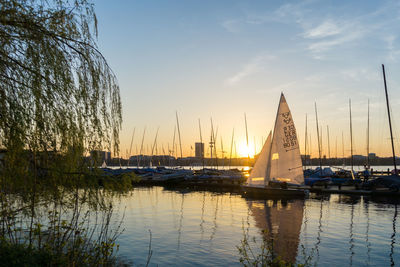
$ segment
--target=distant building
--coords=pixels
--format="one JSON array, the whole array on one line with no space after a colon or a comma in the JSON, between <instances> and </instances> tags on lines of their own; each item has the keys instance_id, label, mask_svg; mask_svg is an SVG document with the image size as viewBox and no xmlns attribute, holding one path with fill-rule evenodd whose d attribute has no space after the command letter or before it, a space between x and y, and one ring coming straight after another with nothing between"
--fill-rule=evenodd
<instances>
[{"instance_id":1,"label":"distant building","mask_svg":"<svg viewBox=\"0 0 400 267\"><path fill-rule=\"evenodd\" d=\"M204 156L204 143L195 143L195 157L198 158L203 158Z\"/></svg>"},{"instance_id":2,"label":"distant building","mask_svg":"<svg viewBox=\"0 0 400 267\"><path fill-rule=\"evenodd\" d=\"M356 160L366 160L366 156L362 155L353 155L353 159Z\"/></svg>"},{"instance_id":3,"label":"distant building","mask_svg":"<svg viewBox=\"0 0 400 267\"><path fill-rule=\"evenodd\" d=\"M376 157L376 153L370 153L368 154L370 159L375 159Z\"/></svg>"}]
</instances>

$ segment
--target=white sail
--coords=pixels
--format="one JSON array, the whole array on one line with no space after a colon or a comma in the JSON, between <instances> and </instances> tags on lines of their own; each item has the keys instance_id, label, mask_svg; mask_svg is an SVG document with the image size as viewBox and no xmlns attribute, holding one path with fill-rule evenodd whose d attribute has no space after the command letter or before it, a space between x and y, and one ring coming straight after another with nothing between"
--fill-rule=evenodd
<instances>
[{"instance_id":1,"label":"white sail","mask_svg":"<svg viewBox=\"0 0 400 267\"><path fill-rule=\"evenodd\" d=\"M282 92L276 118L272 143L271 150L271 156L269 174L268 179L295 184L300 184L304 182L304 180L300 150L295 127L292 116L283 93Z\"/></svg>"},{"instance_id":2,"label":"white sail","mask_svg":"<svg viewBox=\"0 0 400 267\"><path fill-rule=\"evenodd\" d=\"M101 166L101 168L106 168L107 166L105 161L104 160Z\"/></svg>"},{"instance_id":3,"label":"white sail","mask_svg":"<svg viewBox=\"0 0 400 267\"><path fill-rule=\"evenodd\" d=\"M267 139L251 172L247 180L247 185L255 187L263 187L266 185L267 181L268 164L270 156L271 146L271 132L270 132Z\"/></svg>"}]
</instances>

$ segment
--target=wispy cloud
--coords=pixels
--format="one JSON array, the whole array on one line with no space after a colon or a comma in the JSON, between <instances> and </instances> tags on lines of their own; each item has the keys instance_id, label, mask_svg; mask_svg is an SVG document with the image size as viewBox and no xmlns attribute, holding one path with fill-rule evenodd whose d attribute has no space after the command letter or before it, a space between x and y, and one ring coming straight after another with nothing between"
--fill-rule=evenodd
<instances>
[{"instance_id":1,"label":"wispy cloud","mask_svg":"<svg viewBox=\"0 0 400 267\"><path fill-rule=\"evenodd\" d=\"M387 60L392 62L396 62L398 57L400 54L400 49L397 48L395 44L397 37L393 34L392 34L385 37L384 36L384 40L386 44L386 48L388 52L387 56Z\"/></svg>"},{"instance_id":2,"label":"wispy cloud","mask_svg":"<svg viewBox=\"0 0 400 267\"><path fill-rule=\"evenodd\" d=\"M288 25L293 25L298 32L297 34L290 36L291 40L296 40L297 49L305 49L314 59L322 59L329 55L329 53L339 49L361 46L367 42L382 42L387 45L387 59L395 62L400 55L400 50L396 45L396 41L399 35L398 28L393 26L399 24L400 20L400 4L396 1L386 1L381 4L376 3L376 7L364 12L362 9L351 12L344 11L343 6L338 5L338 8L331 6L323 9L319 8L321 5L320 1L310 0L297 3L287 3L268 11L252 10L243 11L243 16L230 20L223 21L222 25L226 30L232 33L239 33L251 26L265 24L267 29L268 24L272 22L276 22ZM352 5L349 2L349 11Z\"/></svg>"},{"instance_id":3,"label":"wispy cloud","mask_svg":"<svg viewBox=\"0 0 400 267\"><path fill-rule=\"evenodd\" d=\"M314 38L322 38L330 36L338 35L342 32L342 28L337 25L337 24L330 20L325 21L316 27L309 30L304 33L304 37L307 38L313 39Z\"/></svg>"},{"instance_id":4,"label":"wispy cloud","mask_svg":"<svg viewBox=\"0 0 400 267\"><path fill-rule=\"evenodd\" d=\"M380 81L380 77L379 72L376 71L376 70L364 68L356 68L352 69L347 69L343 70L340 74L343 78L349 79L357 82L364 81Z\"/></svg>"},{"instance_id":5,"label":"wispy cloud","mask_svg":"<svg viewBox=\"0 0 400 267\"><path fill-rule=\"evenodd\" d=\"M230 19L222 22L222 27L226 29L227 31L232 33L236 33L240 31L240 22L238 20Z\"/></svg>"},{"instance_id":6,"label":"wispy cloud","mask_svg":"<svg viewBox=\"0 0 400 267\"><path fill-rule=\"evenodd\" d=\"M325 39L313 42L309 44L308 49L313 53L318 55L320 53L327 51L344 44L349 43L353 41L361 39L365 35L365 31L363 30L353 30L355 31L348 32L338 35L334 38L329 39Z\"/></svg>"},{"instance_id":7,"label":"wispy cloud","mask_svg":"<svg viewBox=\"0 0 400 267\"><path fill-rule=\"evenodd\" d=\"M230 77L226 79L224 83L229 86L233 86L237 84L247 77L263 70L263 67L266 62L271 60L275 58L274 56L270 55L261 55L263 56L258 56L254 58L249 62L243 65L241 69L236 73Z\"/></svg>"}]
</instances>

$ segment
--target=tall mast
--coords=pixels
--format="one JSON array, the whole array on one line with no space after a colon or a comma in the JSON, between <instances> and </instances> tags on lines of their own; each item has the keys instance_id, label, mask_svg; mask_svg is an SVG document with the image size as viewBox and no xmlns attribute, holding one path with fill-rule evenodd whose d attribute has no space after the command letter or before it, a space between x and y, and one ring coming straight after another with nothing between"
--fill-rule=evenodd
<instances>
[{"instance_id":1,"label":"tall mast","mask_svg":"<svg viewBox=\"0 0 400 267\"><path fill-rule=\"evenodd\" d=\"M320 171L321 176L322 174L322 167L321 150L320 142L319 127L318 123L317 106L315 101L315 106L316 122L317 133L318 145L319 159Z\"/></svg>"},{"instance_id":2,"label":"tall mast","mask_svg":"<svg viewBox=\"0 0 400 267\"><path fill-rule=\"evenodd\" d=\"M369 130L370 118L370 113L369 104L370 102L368 98L368 113L367 128L367 165L368 169L370 165L369 158L369 134L370 128Z\"/></svg>"},{"instance_id":3,"label":"tall mast","mask_svg":"<svg viewBox=\"0 0 400 267\"><path fill-rule=\"evenodd\" d=\"M304 169L306 169L307 161L307 134L308 136L307 129L307 115L306 113L305 128L305 141L304 156L305 163L304 164Z\"/></svg>"},{"instance_id":4,"label":"tall mast","mask_svg":"<svg viewBox=\"0 0 400 267\"><path fill-rule=\"evenodd\" d=\"M211 167L213 164L213 160L212 162L213 155L214 139L213 141L214 135L213 125L212 118L210 118L211 124L211 129L210 144L209 142L210 146L210 151Z\"/></svg>"},{"instance_id":5,"label":"tall mast","mask_svg":"<svg viewBox=\"0 0 400 267\"><path fill-rule=\"evenodd\" d=\"M247 122L246 113L244 113L245 124L246 136L247 151L248 153L248 165L249 163L249 148L248 135Z\"/></svg>"},{"instance_id":6,"label":"tall mast","mask_svg":"<svg viewBox=\"0 0 400 267\"><path fill-rule=\"evenodd\" d=\"M349 104L350 120L350 135L351 151L351 171L353 172L354 165L353 160L353 142L352 125L352 121L351 104L351 99L349 99Z\"/></svg>"},{"instance_id":7,"label":"tall mast","mask_svg":"<svg viewBox=\"0 0 400 267\"><path fill-rule=\"evenodd\" d=\"M180 150L180 154L182 160L183 157L182 152L182 148L181 139L180 130L178 117L177 110L176 113L177 127L179 140Z\"/></svg>"},{"instance_id":8,"label":"tall mast","mask_svg":"<svg viewBox=\"0 0 400 267\"><path fill-rule=\"evenodd\" d=\"M232 154L233 147L234 135L234 127L233 129L231 143L230 153L229 168L230 170L231 166Z\"/></svg>"},{"instance_id":9,"label":"tall mast","mask_svg":"<svg viewBox=\"0 0 400 267\"><path fill-rule=\"evenodd\" d=\"M395 154L393 137L391 120L389 104L389 100L387 91L386 78L384 65L382 63L382 68L383 74L385 91L386 101L387 105L388 117L390 131L392 150L393 158L393 162L395 174L396 176L398 175L397 172L396 161Z\"/></svg>"},{"instance_id":10,"label":"tall mast","mask_svg":"<svg viewBox=\"0 0 400 267\"><path fill-rule=\"evenodd\" d=\"M198 119L199 125L200 140L201 146L201 155L202 159L203 171L204 169L204 145L202 140L202 136L201 127L200 118Z\"/></svg>"}]
</instances>

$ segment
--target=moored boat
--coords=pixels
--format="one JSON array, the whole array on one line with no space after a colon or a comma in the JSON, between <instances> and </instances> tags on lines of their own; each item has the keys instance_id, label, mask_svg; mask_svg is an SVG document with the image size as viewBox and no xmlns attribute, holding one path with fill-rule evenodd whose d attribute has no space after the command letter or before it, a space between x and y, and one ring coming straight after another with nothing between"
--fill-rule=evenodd
<instances>
[{"instance_id":1,"label":"moored boat","mask_svg":"<svg viewBox=\"0 0 400 267\"><path fill-rule=\"evenodd\" d=\"M242 188L244 196L261 197L304 197L306 192L298 187L304 182L302 164L298 140L296 131L292 116L283 93L281 95L275 122L274 132L271 138L271 131L256 162L247 180L247 183Z\"/></svg>"}]
</instances>

